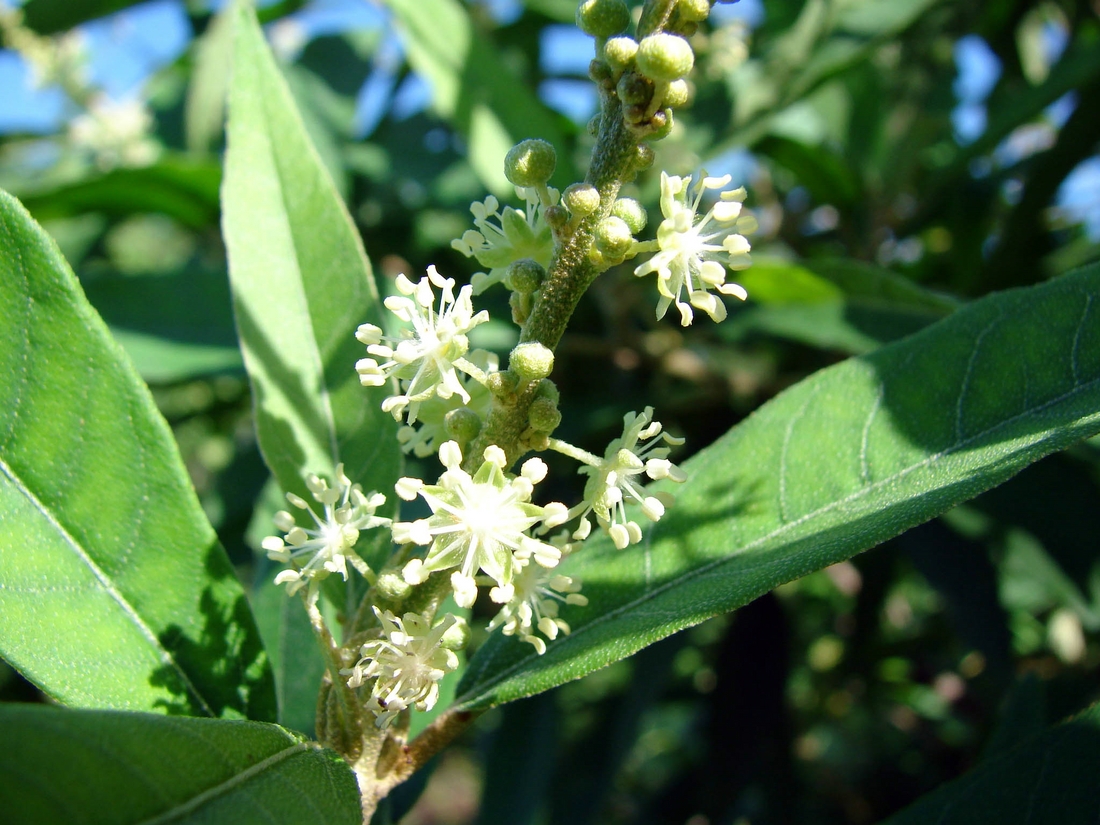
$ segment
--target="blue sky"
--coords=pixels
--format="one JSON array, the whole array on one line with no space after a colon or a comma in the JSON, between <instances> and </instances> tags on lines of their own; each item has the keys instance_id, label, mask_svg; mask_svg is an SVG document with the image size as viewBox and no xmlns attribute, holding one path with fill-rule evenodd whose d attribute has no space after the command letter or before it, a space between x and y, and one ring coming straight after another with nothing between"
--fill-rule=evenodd
<instances>
[{"instance_id":1,"label":"blue sky","mask_svg":"<svg viewBox=\"0 0 1100 825\"><path fill-rule=\"evenodd\" d=\"M80 27L90 55L89 71L92 81L116 98L139 94L144 82L159 69L177 59L187 48L192 34L180 0L150 0L146 3ZM539 91L546 103L581 122L595 111L595 90L583 79L591 53L591 41L571 26L549 26L543 34L543 69L564 76L544 82ZM29 85L29 71L19 56L5 49L0 52L0 132L48 133L57 131L72 113L59 89L34 90ZM987 122L986 100L1000 76L1001 66L989 48L977 35L959 39L954 54L957 70L954 90L958 103L952 118L958 142L970 143L982 134ZM400 117L412 114L429 104L429 89L414 76L397 88L395 78L402 61L398 39L388 36L375 62L375 69L359 94L358 126L362 135L368 135L388 106ZM385 12L364 0L315 0L292 18L306 38L357 28L388 27ZM1091 236L1100 240L1100 157L1095 157L1078 167L1059 191L1058 204L1068 214L1084 220ZM737 3L717 4L713 13L718 20L742 19L755 28L765 19L762 0L741 0ZM1048 62L1054 62L1066 46L1065 30L1050 24L1042 29L1042 43ZM480 0L501 23L512 22L522 12L521 0ZM1069 95L1047 111L1049 121L1060 126L1072 111L1073 97ZM750 160L739 152L717 164L744 173ZM1011 160L1012 145L1001 148L998 160ZM212 6L221 6L224 0L210 0ZM0 5L11 5L12 0L0 0Z\"/></svg>"}]
</instances>

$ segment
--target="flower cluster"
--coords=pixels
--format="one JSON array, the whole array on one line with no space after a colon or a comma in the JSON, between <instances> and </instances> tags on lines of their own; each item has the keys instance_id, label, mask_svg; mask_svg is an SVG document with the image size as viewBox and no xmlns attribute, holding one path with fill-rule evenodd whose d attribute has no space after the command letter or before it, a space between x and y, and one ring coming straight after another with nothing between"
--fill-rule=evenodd
<instances>
[{"instance_id":1,"label":"flower cluster","mask_svg":"<svg viewBox=\"0 0 1100 825\"><path fill-rule=\"evenodd\" d=\"M501 626L503 635L515 635L524 641L531 644L540 655L546 651L546 642L534 634L536 630L550 640L554 640L560 632L568 634L570 629L568 624L558 616L559 604L583 606L588 605L588 599L579 593L581 584L574 578L560 574L539 565L524 562L514 577L512 596L501 608L487 628L491 631Z\"/></svg>"},{"instance_id":2,"label":"flower cluster","mask_svg":"<svg viewBox=\"0 0 1100 825\"><path fill-rule=\"evenodd\" d=\"M486 448L480 469L472 476L462 469L462 453L457 443L449 440L440 447L439 458L446 468L437 485L427 485L418 479L404 478L396 485L399 496L410 501L420 495L432 510L431 518L393 524L393 541L429 546L426 558L409 561L402 570L405 581L414 585L423 583L431 573L456 568L450 578L456 601L462 607L471 607L477 595L476 572L483 572L494 585L489 595L495 603L507 603L514 595L513 577L518 566L532 560L546 568L554 567L562 557L559 549L528 534L536 525L555 526L563 523L567 510L563 504L535 505L530 500L534 485L545 477L547 469L543 460L534 457L523 464L520 475L511 478L504 473L505 453L497 447Z\"/></svg>"},{"instance_id":3,"label":"flower cluster","mask_svg":"<svg viewBox=\"0 0 1100 825\"><path fill-rule=\"evenodd\" d=\"M292 493L287 493L287 499L294 507L308 512L314 523L312 528L298 527L294 516L289 511L279 511L275 516L275 526L285 533L284 537L270 536L263 540L262 546L271 560L291 566L276 575L275 584L288 584L287 593L293 594L308 583L312 586L332 573L339 573L346 581L349 563L365 577L370 573L369 566L353 551L361 530L390 525L390 519L376 516L376 510L385 503L385 496L379 493L364 495L359 485L351 482L344 473L344 467L342 463L336 467L337 488L330 488L325 480L313 474L305 481L315 501L322 505L325 516L319 517L307 501ZM314 589L310 598L317 598Z\"/></svg>"},{"instance_id":4,"label":"flower cluster","mask_svg":"<svg viewBox=\"0 0 1100 825\"><path fill-rule=\"evenodd\" d=\"M743 211L745 188L722 191L718 201L699 219L697 215L706 190L722 190L732 180L729 175L718 178L708 177L704 171L697 184L691 188L692 177L669 176L662 171L660 205L664 218L657 231L658 253L635 269L635 276L657 273L659 295L657 317L662 319L670 304L675 303L683 326L689 326L693 319L692 307L704 311L717 323L726 317L725 305L710 289L745 300L748 293L737 283L726 283L726 269L743 270L750 265L750 245L744 234L754 232L757 225L754 217ZM686 289L687 301L682 300Z\"/></svg>"},{"instance_id":5,"label":"flower cluster","mask_svg":"<svg viewBox=\"0 0 1100 825\"><path fill-rule=\"evenodd\" d=\"M446 674L455 670L459 663L455 653L443 645L445 634L456 622L456 617L449 613L433 627L428 619L417 613L409 612L398 618L390 611L379 611L376 606L373 611L381 625L381 637L362 644L359 661L351 668L340 672L348 678L349 687L358 688L366 681L375 679L366 708L375 714L377 727L386 728L400 712L412 707L422 711L431 710L439 697L439 682Z\"/></svg>"},{"instance_id":6,"label":"flower cluster","mask_svg":"<svg viewBox=\"0 0 1100 825\"><path fill-rule=\"evenodd\" d=\"M382 387L392 378L398 379L401 393L384 400L383 410L392 413L399 422L406 413L409 425L416 421L421 403L434 396L446 399L456 394L467 404L471 397L458 377L456 369L476 377L482 377L482 371L464 357L469 349L468 331L488 320L488 312L473 313L470 286L463 286L455 297L453 279L443 278L433 266L428 268L426 277L415 284L403 275L397 276L396 285L401 295L388 297L383 303L392 313L412 327L403 331L400 338L390 338L376 325L362 324L355 335L372 357L357 361L356 370L363 386ZM434 288L440 290L439 308L436 312Z\"/></svg>"}]
</instances>

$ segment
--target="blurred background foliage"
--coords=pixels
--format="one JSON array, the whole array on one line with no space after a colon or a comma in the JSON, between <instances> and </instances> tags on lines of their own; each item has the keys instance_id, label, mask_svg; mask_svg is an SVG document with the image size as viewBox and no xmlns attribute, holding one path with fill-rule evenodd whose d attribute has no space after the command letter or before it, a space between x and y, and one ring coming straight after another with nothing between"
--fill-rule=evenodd
<instances>
[{"instance_id":1,"label":"blurred background foliage","mask_svg":"<svg viewBox=\"0 0 1100 825\"><path fill-rule=\"evenodd\" d=\"M600 452L625 412L649 404L696 451L779 391L819 368L910 334L983 293L1048 279L1100 257L1100 5L1094 0L743 0L722 5L695 38L694 104L657 148L658 165L627 188L656 211L658 171L729 173L747 186L761 225L744 283L752 297L723 324L680 327L653 319L654 289L624 266L597 281L563 340L555 376L563 396L562 438ZM584 680L493 712L439 761L408 823L868 823L882 820L941 783L1100 697L1099 442L1092 441L1030 467L1007 484L860 557L788 584L737 612L677 635ZM23 7L28 29L50 37L15 51L10 1L0 71L0 180L56 238L92 301L136 363L173 428L205 509L246 582L256 582L254 602L273 654L310 639L278 618L285 606L254 553L278 498L257 449L229 300L218 201L229 31L206 0L28 0ZM596 104L586 72L592 44L572 28L575 0L391 0L285 0L263 6L262 16L316 146L360 228L384 292L398 272L417 273L430 264L464 280L476 266L449 246L470 225L469 204L491 192L507 198L500 162L512 141L531 136L550 138L560 150L556 186L580 179L592 141L584 127ZM68 82L52 83L33 44L77 58ZM506 355L516 336L510 323L480 326L477 344ZM34 690L0 662L0 697L33 700ZM550 455L552 498L572 499L570 469ZM296 669L282 693L315 691L320 665ZM428 779L425 774L391 800L390 817L403 815ZM485 295L496 318L508 317L505 298ZM289 723L311 733L309 713Z\"/></svg>"}]
</instances>

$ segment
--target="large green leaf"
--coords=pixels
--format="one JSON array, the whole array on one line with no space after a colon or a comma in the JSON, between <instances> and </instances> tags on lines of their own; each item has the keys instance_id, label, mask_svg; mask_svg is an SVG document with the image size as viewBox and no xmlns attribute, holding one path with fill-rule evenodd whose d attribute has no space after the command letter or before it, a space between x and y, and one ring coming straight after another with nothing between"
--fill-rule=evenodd
<instances>
[{"instance_id":1,"label":"large green leaf","mask_svg":"<svg viewBox=\"0 0 1100 825\"><path fill-rule=\"evenodd\" d=\"M88 302L55 245L11 196L0 192L0 401L0 614L0 654L56 700L69 705L274 719L275 707L271 673L241 587L196 498L170 432L141 381Z\"/></svg>"},{"instance_id":2,"label":"large green leaf","mask_svg":"<svg viewBox=\"0 0 1100 825\"><path fill-rule=\"evenodd\" d=\"M276 726L251 722L167 717L136 713L62 710L38 705L4 705L0 707L0 729L4 730L5 746L0 753L0 797L4 802L4 821L13 825L124 825L128 823L322 823L361 823L359 796L354 774L337 755Z\"/></svg>"},{"instance_id":3,"label":"large green leaf","mask_svg":"<svg viewBox=\"0 0 1100 825\"><path fill-rule=\"evenodd\" d=\"M690 477L676 492L677 502L636 548L619 552L603 539L571 558L564 571L582 578L591 605L563 612L574 632L550 645L544 657L512 639L495 636L472 659L456 703L467 708L491 705L539 692L602 667L678 630L744 604L784 582L852 556L1002 482L1029 463L1100 430L1100 305L1100 267L1093 267L1043 285L984 298L905 340L824 370L784 392L683 466Z\"/></svg>"},{"instance_id":4,"label":"large green leaf","mask_svg":"<svg viewBox=\"0 0 1100 825\"><path fill-rule=\"evenodd\" d=\"M282 488L307 497L303 479L307 472L330 476L341 461L350 477L369 490L390 491L399 474L400 456L394 420L379 409L385 390L361 388L354 367L365 351L353 336L359 323L381 324L378 294L359 235L310 142L292 100L251 10L240 5L234 12L236 32L233 76L231 84L225 181L222 192L224 222L237 327L253 388L258 438L265 458Z\"/></svg>"},{"instance_id":5,"label":"large green leaf","mask_svg":"<svg viewBox=\"0 0 1100 825\"><path fill-rule=\"evenodd\" d=\"M1100 773L1100 706L1094 706L1076 717L1051 729L1015 748L986 760L970 773L938 789L901 813L887 820L888 825L921 825L932 822L942 825L1024 825L1095 822L1097 814L1097 777Z\"/></svg>"},{"instance_id":6,"label":"large green leaf","mask_svg":"<svg viewBox=\"0 0 1100 825\"><path fill-rule=\"evenodd\" d=\"M433 107L439 115L452 123L468 142L470 162L485 186L498 195L510 194L514 189L503 174L504 156L514 144L526 138L539 137L559 147L565 146L558 120L501 58L484 33L478 32L466 8L457 0L388 0L387 5L393 12L399 25L411 65L431 83ZM558 156L563 178L567 183L575 178L567 157Z\"/></svg>"}]
</instances>

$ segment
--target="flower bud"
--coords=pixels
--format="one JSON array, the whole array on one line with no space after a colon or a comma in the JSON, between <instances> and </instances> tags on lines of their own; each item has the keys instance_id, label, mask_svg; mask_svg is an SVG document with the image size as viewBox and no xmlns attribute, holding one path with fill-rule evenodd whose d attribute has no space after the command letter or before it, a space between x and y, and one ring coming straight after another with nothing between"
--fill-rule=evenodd
<instances>
[{"instance_id":1,"label":"flower bud","mask_svg":"<svg viewBox=\"0 0 1100 825\"><path fill-rule=\"evenodd\" d=\"M690 88L686 80L681 78L670 83L663 96L662 102L663 106L676 108L681 107L688 103L690 96Z\"/></svg>"},{"instance_id":2,"label":"flower bud","mask_svg":"<svg viewBox=\"0 0 1100 825\"><path fill-rule=\"evenodd\" d=\"M624 31L630 25L630 15L625 0L583 0L578 7L576 15L576 25L587 34L594 37L606 38Z\"/></svg>"},{"instance_id":3,"label":"flower bud","mask_svg":"<svg viewBox=\"0 0 1100 825\"><path fill-rule=\"evenodd\" d=\"M591 80L598 84L605 84L612 83L612 70L606 62L598 59L594 59L589 63L588 74Z\"/></svg>"},{"instance_id":4,"label":"flower bud","mask_svg":"<svg viewBox=\"0 0 1100 825\"><path fill-rule=\"evenodd\" d=\"M707 19L710 13L710 4L709 0L678 0L677 7L677 12L682 20L693 22L700 22Z\"/></svg>"},{"instance_id":5,"label":"flower bud","mask_svg":"<svg viewBox=\"0 0 1100 825\"><path fill-rule=\"evenodd\" d=\"M647 212L637 200L630 198L620 198L615 201L612 210L612 215L621 219L625 222L632 234L637 234L645 228L647 221Z\"/></svg>"},{"instance_id":6,"label":"flower bud","mask_svg":"<svg viewBox=\"0 0 1100 825\"><path fill-rule=\"evenodd\" d=\"M528 418L530 427L535 431L546 434L552 433L561 422L562 416L555 402L549 398L536 398L529 407Z\"/></svg>"},{"instance_id":7,"label":"flower bud","mask_svg":"<svg viewBox=\"0 0 1100 825\"><path fill-rule=\"evenodd\" d=\"M658 33L646 37L641 41L635 61L638 70L653 80L669 82L682 78L690 72L694 63L694 54L686 39L679 36L665 33Z\"/></svg>"},{"instance_id":8,"label":"flower bud","mask_svg":"<svg viewBox=\"0 0 1100 825\"><path fill-rule=\"evenodd\" d=\"M504 280L505 284L513 291L525 294L531 293L540 288L546 276L546 269L536 261L530 258L523 258L509 264Z\"/></svg>"},{"instance_id":9,"label":"flower bud","mask_svg":"<svg viewBox=\"0 0 1100 825\"><path fill-rule=\"evenodd\" d=\"M507 403L515 403L514 397L518 386L518 378L514 373L509 370L502 372L498 372L490 374L487 379L486 384L492 394Z\"/></svg>"},{"instance_id":10,"label":"flower bud","mask_svg":"<svg viewBox=\"0 0 1100 825\"><path fill-rule=\"evenodd\" d=\"M593 185L586 183L575 183L566 188L562 195L562 201L572 214L583 218L595 211L600 206L600 196L598 191Z\"/></svg>"},{"instance_id":11,"label":"flower bud","mask_svg":"<svg viewBox=\"0 0 1100 825\"><path fill-rule=\"evenodd\" d=\"M618 217L610 216L599 223L596 228L594 240L596 246L605 257L613 259L625 255L634 241L630 228L624 220Z\"/></svg>"},{"instance_id":12,"label":"flower bud","mask_svg":"<svg viewBox=\"0 0 1100 825\"><path fill-rule=\"evenodd\" d=\"M603 56L609 66L614 70L621 71L629 67L633 62L638 50L638 43L630 36L620 36L608 39L603 48Z\"/></svg>"},{"instance_id":13,"label":"flower bud","mask_svg":"<svg viewBox=\"0 0 1100 825\"><path fill-rule=\"evenodd\" d=\"M649 80L636 72L627 72L622 75L616 87L616 91L623 104L627 106L637 105L642 107L649 102L653 93L653 85Z\"/></svg>"},{"instance_id":14,"label":"flower bud","mask_svg":"<svg viewBox=\"0 0 1100 825\"><path fill-rule=\"evenodd\" d=\"M466 647L470 638L470 631L467 621L461 617L456 617L454 622L451 626L447 628L440 640L440 647L449 650L459 650Z\"/></svg>"},{"instance_id":15,"label":"flower bud","mask_svg":"<svg viewBox=\"0 0 1100 825\"><path fill-rule=\"evenodd\" d=\"M412 591L411 585L406 582L400 573L391 571L387 572L383 572L378 578L375 585L381 595L390 600L398 600L406 598Z\"/></svg>"},{"instance_id":16,"label":"flower bud","mask_svg":"<svg viewBox=\"0 0 1100 825\"><path fill-rule=\"evenodd\" d=\"M514 372L522 381L534 381L544 379L552 373L554 362L554 352L539 342L525 342L517 345L512 351L509 358L509 371Z\"/></svg>"},{"instance_id":17,"label":"flower bud","mask_svg":"<svg viewBox=\"0 0 1100 825\"><path fill-rule=\"evenodd\" d=\"M466 407L460 407L446 413L444 417L444 429L447 434L461 445L466 444L476 438L480 431L482 422L477 413Z\"/></svg>"},{"instance_id":18,"label":"flower bud","mask_svg":"<svg viewBox=\"0 0 1100 825\"><path fill-rule=\"evenodd\" d=\"M552 144L540 139L527 139L514 146L507 154L505 160L505 175L510 182L519 187L536 187L545 185L553 173L556 165L556 154Z\"/></svg>"},{"instance_id":19,"label":"flower bud","mask_svg":"<svg viewBox=\"0 0 1100 825\"><path fill-rule=\"evenodd\" d=\"M640 144L637 149L635 165L635 169L644 170L651 168L655 162L655 153L652 148L644 144Z\"/></svg>"}]
</instances>

